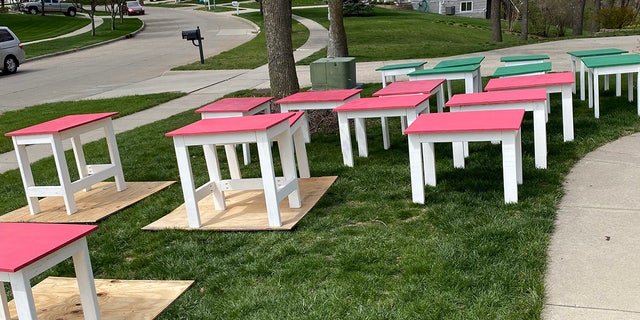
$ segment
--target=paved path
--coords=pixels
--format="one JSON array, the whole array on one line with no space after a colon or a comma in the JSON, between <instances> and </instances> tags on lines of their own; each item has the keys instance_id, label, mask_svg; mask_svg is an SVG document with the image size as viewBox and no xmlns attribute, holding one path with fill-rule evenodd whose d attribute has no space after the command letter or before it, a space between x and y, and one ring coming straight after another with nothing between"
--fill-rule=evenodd
<instances>
[{"instance_id":1,"label":"paved path","mask_svg":"<svg viewBox=\"0 0 640 320\"><path fill-rule=\"evenodd\" d=\"M576 165L566 179L565 188L566 194L559 205L555 232L551 240L546 281L546 303L543 315L544 319L640 319L640 242L640 151L640 134L635 134L611 143L589 154ZM200 106L240 89L269 88L268 71L266 65L252 70L177 72L169 71L162 76L137 83L126 89L107 91L90 98L100 98L180 90L190 94L184 97L142 112L115 120L116 132L123 132ZM554 72L570 70L568 51L592 48L616 47L634 52L639 42L639 36L608 38L565 40L490 51L448 58L454 58L483 55L482 74L489 75L500 65L499 58L504 55L531 54L550 54ZM311 35L308 42L294 53L297 61L326 46L328 32L315 22L299 17L294 17L310 29ZM375 68L383 65L421 60L357 63L357 82L381 82ZM0 154L0 173L17 168L14 153ZM310 86L309 67L297 67L301 87ZM50 150L31 150L30 154L40 153L39 158L50 156ZM427 67L437 63L443 59L429 58Z\"/></svg>"}]
</instances>

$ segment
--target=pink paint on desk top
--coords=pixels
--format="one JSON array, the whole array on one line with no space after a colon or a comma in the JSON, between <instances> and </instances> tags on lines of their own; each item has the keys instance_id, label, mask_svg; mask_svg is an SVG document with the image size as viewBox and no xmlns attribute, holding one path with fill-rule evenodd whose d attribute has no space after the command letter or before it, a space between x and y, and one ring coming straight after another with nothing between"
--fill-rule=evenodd
<instances>
[{"instance_id":1,"label":"pink paint on desk top","mask_svg":"<svg viewBox=\"0 0 640 320\"><path fill-rule=\"evenodd\" d=\"M480 105L502 103L533 102L531 101L543 101L547 99L546 89L540 89L512 90L484 92L463 94L457 94L453 96L446 102L445 106L450 107L476 105Z\"/></svg>"},{"instance_id":2,"label":"pink paint on desk top","mask_svg":"<svg viewBox=\"0 0 640 320\"><path fill-rule=\"evenodd\" d=\"M14 131L5 134L5 136L22 136L26 135L49 134L59 133L71 129L93 122L108 118L118 114L118 112L109 112L105 113L81 114L66 116L28 127Z\"/></svg>"},{"instance_id":3,"label":"pink paint on desk top","mask_svg":"<svg viewBox=\"0 0 640 320\"><path fill-rule=\"evenodd\" d=\"M15 272L35 262L49 254L64 247L98 229L98 226L92 225L62 224L32 223L0 223L0 271L5 272Z\"/></svg>"},{"instance_id":4,"label":"pink paint on desk top","mask_svg":"<svg viewBox=\"0 0 640 320\"><path fill-rule=\"evenodd\" d=\"M295 111L297 112L292 112L294 115L289 118L290 127L291 126L292 126L300 119L301 119L304 114L304 112L302 111Z\"/></svg>"},{"instance_id":5,"label":"pink paint on desk top","mask_svg":"<svg viewBox=\"0 0 640 320\"><path fill-rule=\"evenodd\" d=\"M486 91L505 90L505 89L530 88L554 85L573 84L575 75L571 72L561 72L557 73L552 73L532 75L526 75L515 77L496 78L490 79L485 88Z\"/></svg>"},{"instance_id":6,"label":"pink paint on desk top","mask_svg":"<svg viewBox=\"0 0 640 320\"><path fill-rule=\"evenodd\" d=\"M238 97L236 98L226 98L216 101L198 109L194 112L200 113L211 112L248 112L257 107L272 100L274 97Z\"/></svg>"},{"instance_id":7,"label":"pink paint on desk top","mask_svg":"<svg viewBox=\"0 0 640 320\"><path fill-rule=\"evenodd\" d=\"M338 101L343 101L352 97L359 94L363 89L341 89L339 90L311 91L299 92L275 101L276 104L289 103L319 102Z\"/></svg>"},{"instance_id":8,"label":"pink paint on desk top","mask_svg":"<svg viewBox=\"0 0 640 320\"><path fill-rule=\"evenodd\" d=\"M280 113L256 115L235 117L203 119L165 134L167 136L183 136L198 135L217 134L237 132L264 131L294 116L294 112Z\"/></svg>"},{"instance_id":9,"label":"pink paint on desk top","mask_svg":"<svg viewBox=\"0 0 640 320\"><path fill-rule=\"evenodd\" d=\"M471 132L488 131L511 130L519 130L525 111L524 109L510 109L508 110L495 110L479 111L457 112L422 114L405 130L405 134L441 133L456 132Z\"/></svg>"},{"instance_id":10,"label":"pink paint on desk top","mask_svg":"<svg viewBox=\"0 0 640 320\"><path fill-rule=\"evenodd\" d=\"M363 110L395 109L400 108L414 108L427 100L431 97L431 94L424 94L420 95L410 95L386 96L374 98L362 98L350 101L333 109L334 112L354 111Z\"/></svg>"},{"instance_id":11,"label":"pink paint on desk top","mask_svg":"<svg viewBox=\"0 0 640 320\"><path fill-rule=\"evenodd\" d=\"M431 80L426 80L404 81L394 82L379 90L375 92L372 96L376 97L380 96L397 95L415 94L426 93L430 93L438 87L444 83L445 79L435 79Z\"/></svg>"}]
</instances>

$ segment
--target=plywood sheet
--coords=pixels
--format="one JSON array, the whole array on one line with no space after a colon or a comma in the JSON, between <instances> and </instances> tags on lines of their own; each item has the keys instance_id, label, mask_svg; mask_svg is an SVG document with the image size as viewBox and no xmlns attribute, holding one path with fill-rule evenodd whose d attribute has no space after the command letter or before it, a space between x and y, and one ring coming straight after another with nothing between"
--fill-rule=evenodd
<instances>
[{"instance_id":1,"label":"plywood sheet","mask_svg":"<svg viewBox=\"0 0 640 320\"><path fill-rule=\"evenodd\" d=\"M95 279L96 290L102 319L117 320L129 320L134 319L139 320L154 319L194 283L191 281L130 280L129 280ZM42 320L56 320L63 319L67 320L84 319L82 310L76 278L54 277L49 277L32 288L38 317ZM10 301L9 308L12 320L18 320L14 301Z\"/></svg>"},{"instance_id":2,"label":"plywood sheet","mask_svg":"<svg viewBox=\"0 0 640 320\"><path fill-rule=\"evenodd\" d=\"M262 190L248 190L225 192L227 209L220 211L214 209L212 198L208 197L200 200L198 204L201 216L201 227L197 229L190 228L187 221L186 209L184 204L167 215L143 228L145 230L181 229L190 230L242 231L277 230L291 230L312 208L338 177L328 176L326 177L315 177L303 179L299 179L299 183L302 207L295 209L290 208L286 198L280 202L280 206L282 226L278 227L269 227L268 222L264 194Z\"/></svg>"},{"instance_id":3,"label":"plywood sheet","mask_svg":"<svg viewBox=\"0 0 640 320\"><path fill-rule=\"evenodd\" d=\"M158 182L126 182L126 189L120 192L117 191L115 182L101 182L97 184L89 191L81 191L74 193L78 211L70 216L66 212L64 202L62 197L46 197L40 200L41 212L31 216L28 205L0 216L0 222L14 222L69 223L94 223L147 197L165 188L174 183L174 181L160 181Z\"/></svg>"}]
</instances>

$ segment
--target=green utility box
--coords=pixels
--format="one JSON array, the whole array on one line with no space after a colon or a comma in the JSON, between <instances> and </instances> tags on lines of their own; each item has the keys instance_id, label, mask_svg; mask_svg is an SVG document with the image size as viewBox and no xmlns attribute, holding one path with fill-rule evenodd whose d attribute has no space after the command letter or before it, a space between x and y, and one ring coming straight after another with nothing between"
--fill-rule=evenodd
<instances>
[{"instance_id":1,"label":"green utility box","mask_svg":"<svg viewBox=\"0 0 640 320\"><path fill-rule=\"evenodd\" d=\"M319 59L311 63L310 70L312 89L317 91L321 90L342 89L350 89L356 87L356 74L355 57L338 57L336 58L325 58Z\"/></svg>"}]
</instances>

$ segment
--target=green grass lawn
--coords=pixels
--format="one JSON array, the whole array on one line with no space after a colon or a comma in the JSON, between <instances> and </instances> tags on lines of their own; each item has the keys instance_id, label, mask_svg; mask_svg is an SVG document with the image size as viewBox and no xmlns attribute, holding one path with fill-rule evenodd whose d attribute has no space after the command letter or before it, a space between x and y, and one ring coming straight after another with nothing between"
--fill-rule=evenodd
<instances>
[{"instance_id":1,"label":"green grass lawn","mask_svg":"<svg viewBox=\"0 0 640 320\"><path fill-rule=\"evenodd\" d=\"M44 17L39 15L11 14L0 14L0 24L9 27L18 37L23 42L27 42L44 39L51 38L72 32L89 24L91 21L80 16L73 17L69 17L61 15L45 15ZM50 27L55 25L55 28Z\"/></svg>"}]
</instances>

